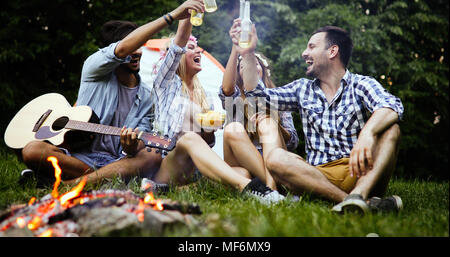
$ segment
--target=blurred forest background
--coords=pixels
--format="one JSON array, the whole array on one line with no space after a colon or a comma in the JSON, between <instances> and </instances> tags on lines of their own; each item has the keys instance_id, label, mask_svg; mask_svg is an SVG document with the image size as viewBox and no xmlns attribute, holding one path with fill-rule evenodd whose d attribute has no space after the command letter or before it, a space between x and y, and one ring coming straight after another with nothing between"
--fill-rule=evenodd
<instances>
[{"instance_id":1,"label":"blurred forest background","mask_svg":"<svg viewBox=\"0 0 450 257\"><path fill-rule=\"evenodd\" d=\"M401 146L396 173L396 177L432 180L449 180L448 162L449 150L449 74L448 57L449 1L443 0L251 0L251 18L257 27L259 39L258 50L271 60L273 78L277 85L283 85L304 76L306 66L301 56L312 31L327 24L343 27L350 32L355 44L354 52L349 67L349 71L374 77L393 94L400 97L405 107L404 119L401 123L402 135ZM99 48L99 29L104 22L113 19L131 20L140 25L155 19L177 7L183 1L171 0L56 0L50 1L38 0L16 1L7 0L3 5L0 14L1 27L0 32L0 99L1 107L0 131L2 135L11 119L20 108L34 98L45 93L56 92L63 94L72 104L76 99L83 60ZM231 49L228 31L233 19L239 16L239 0L216 0L219 8L215 13L206 13L203 26L193 28L193 34L199 38L199 45L213 55L225 66ZM296 113L294 117L301 142L296 152L304 156L303 135L299 121L299 117ZM156 37L166 36L177 30L175 24L159 33ZM2 139L0 149L7 149Z\"/></svg>"}]
</instances>

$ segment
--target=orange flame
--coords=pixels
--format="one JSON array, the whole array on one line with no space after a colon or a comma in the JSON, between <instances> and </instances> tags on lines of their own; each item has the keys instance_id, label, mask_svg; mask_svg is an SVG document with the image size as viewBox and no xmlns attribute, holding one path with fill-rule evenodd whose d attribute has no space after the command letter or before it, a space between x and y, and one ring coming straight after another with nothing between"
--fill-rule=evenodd
<instances>
[{"instance_id":1,"label":"orange flame","mask_svg":"<svg viewBox=\"0 0 450 257\"><path fill-rule=\"evenodd\" d=\"M152 205L156 203L154 203L155 199L154 196L152 192L148 192L150 193L147 193L144 199L144 203L148 204L152 204Z\"/></svg>"},{"instance_id":2,"label":"orange flame","mask_svg":"<svg viewBox=\"0 0 450 257\"><path fill-rule=\"evenodd\" d=\"M61 173L62 173L61 169L58 164L58 160L57 158L53 156L50 156L46 159L51 162L55 170L55 175L56 181L55 181L53 190L51 194L53 198L57 198L58 196L58 187L61 181Z\"/></svg>"},{"instance_id":3,"label":"orange flame","mask_svg":"<svg viewBox=\"0 0 450 257\"><path fill-rule=\"evenodd\" d=\"M56 199L57 198L61 201L61 205L65 206L68 201L80 195L80 194L86 183L87 179L87 177L83 177L83 178L76 187L71 190L68 192L62 195L58 198L58 191L58 187L61 181L61 173L62 173L61 169L58 164L58 160L55 156L51 156L46 159L51 162L52 162L53 167L55 168L55 177L56 179L52 193L52 197Z\"/></svg>"},{"instance_id":4,"label":"orange flame","mask_svg":"<svg viewBox=\"0 0 450 257\"><path fill-rule=\"evenodd\" d=\"M144 203L148 204L153 205L153 209L156 210L162 211L164 208L161 200L155 200L154 196L152 192L149 192L144 198Z\"/></svg>"},{"instance_id":5,"label":"orange flame","mask_svg":"<svg viewBox=\"0 0 450 257\"><path fill-rule=\"evenodd\" d=\"M25 219L22 217L18 217L16 220L17 225L21 228L23 228L26 224Z\"/></svg>"},{"instance_id":6,"label":"orange flame","mask_svg":"<svg viewBox=\"0 0 450 257\"><path fill-rule=\"evenodd\" d=\"M78 185L68 192L60 196L59 201L60 199L61 205L66 206L66 203L70 200L78 196L79 196L85 185L86 184L87 178L85 175L80 182L79 181Z\"/></svg>"},{"instance_id":7,"label":"orange flame","mask_svg":"<svg viewBox=\"0 0 450 257\"><path fill-rule=\"evenodd\" d=\"M145 206L143 201L141 200L140 199L138 207L136 211L136 214L139 221L142 222L144 221L144 212Z\"/></svg>"},{"instance_id":8,"label":"orange flame","mask_svg":"<svg viewBox=\"0 0 450 257\"><path fill-rule=\"evenodd\" d=\"M33 197L29 200L28 205L28 206L32 205L36 200L36 197Z\"/></svg>"},{"instance_id":9,"label":"orange flame","mask_svg":"<svg viewBox=\"0 0 450 257\"><path fill-rule=\"evenodd\" d=\"M55 207L56 203L57 202L52 201L51 203L43 205L38 207L37 211L43 214L44 214L50 211Z\"/></svg>"},{"instance_id":10,"label":"orange flame","mask_svg":"<svg viewBox=\"0 0 450 257\"><path fill-rule=\"evenodd\" d=\"M37 236L40 237L51 237L53 233L53 230L52 229L48 229L46 230Z\"/></svg>"},{"instance_id":11,"label":"orange flame","mask_svg":"<svg viewBox=\"0 0 450 257\"><path fill-rule=\"evenodd\" d=\"M157 200L157 201L154 207L155 210L159 210L160 211L164 210L163 205L161 200Z\"/></svg>"},{"instance_id":12,"label":"orange flame","mask_svg":"<svg viewBox=\"0 0 450 257\"><path fill-rule=\"evenodd\" d=\"M27 224L28 229L33 230L37 229L41 224L42 219L38 216L35 216L28 224L28 226Z\"/></svg>"}]
</instances>

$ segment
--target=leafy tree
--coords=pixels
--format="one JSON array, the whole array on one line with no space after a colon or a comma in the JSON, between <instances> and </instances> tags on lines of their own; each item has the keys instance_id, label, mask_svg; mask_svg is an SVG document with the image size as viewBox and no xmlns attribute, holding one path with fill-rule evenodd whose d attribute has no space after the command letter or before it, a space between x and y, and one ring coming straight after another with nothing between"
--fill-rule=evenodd
<instances>
[{"instance_id":1,"label":"leafy tree","mask_svg":"<svg viewBox=\"0 0 450 257\"><path fill-rule=\"evenodd\" d=\"M449 83L448 53L449 3L444 0L297 0L251 0L251 18L257 27L259 40L258 50L271 59L272 67L272 77L278 86L304 76L306 67L301 55L312 32L323 25L334 25L342 27L351 33L355 46L349 69L354 72L374 77L391 92L401 98L405 108L405 114L401 123L402 137L396 175L404 177L440 178L448 179ZM0 79L2 109L0 131L4 130L15 113L31 99L48 92L59 92L74 103L78 90L81 69L84 59L99 48L99 31L103 23L112 19L133 20L139 25L157 18L178 6L183 0L124 1L106 0L90 0L80 1L58 0L54 1L30 0L26 1L7 1L0 12L0 20L3 25L0 29ZM225 65L231 50L231 42L227 33L234 18L239 17L239 0L217 0L219 8L215 13L205 13L203 26L193 28L193 34L199 38L199 44ZM176 25L172 25L154 37L166 36L176 31ZM300 137L303 133L298 115L293 115ZM297 150L298 154L304 154L304 145L302 141Z\"/></svg>"},{"instance_id":2,"label":"leafy tree","mask_svg":"<svg viewBox=\"0 0 450 257\"><path fill-rule=\"evenodd\" d=\"M7 125L17 111L33 98L48 92L57 92L62 94L73 103L77 96L82 65L85 59L99 47L99 32L102 24L112 19L132 20L139 24L155 19L178 6L177 1L154 0L150 3L141 0L131 1L96 1L92 0L78 1L63 0L53 1L32 0L28 1L8 1L4 3L0 13L0 20L3 25L0 31L0 61L2 69L0 71L2 93L0 97L3 111L0 126L0 131L4 131Z\"/></svg>"}]
</instances>

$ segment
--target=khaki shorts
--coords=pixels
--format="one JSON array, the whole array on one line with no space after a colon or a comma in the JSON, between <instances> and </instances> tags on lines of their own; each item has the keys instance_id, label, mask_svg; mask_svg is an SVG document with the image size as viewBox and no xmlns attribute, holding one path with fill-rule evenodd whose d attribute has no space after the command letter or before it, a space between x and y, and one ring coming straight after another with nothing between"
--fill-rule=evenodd
<instances>
[{"instance_id":1,"label":"khaki shorts","mask_svg":"<svg viewBox=\"0 0 450 257\"><path fill-rule=\"evenodd\" d=\"M349 171L349 158L343 158L328 163L316 166L315 167L325 175L330 182L331 182L342 190L348 193L354 188L357 180L356 176L351 177Z\"/></svg>"}]
</instances>

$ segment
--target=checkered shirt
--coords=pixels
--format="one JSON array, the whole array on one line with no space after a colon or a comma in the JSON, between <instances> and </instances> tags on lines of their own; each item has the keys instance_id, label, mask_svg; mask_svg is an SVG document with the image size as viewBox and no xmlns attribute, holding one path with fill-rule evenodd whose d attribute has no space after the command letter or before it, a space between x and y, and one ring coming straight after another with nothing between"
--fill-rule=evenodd
<instances>
[{"instance_id":1,"label":"checkered shirt","mask_svg":"<svg viewBox=\"0 0 450 257\"><path fill-rule=\"evenodd\" d=\"M182 81L176 73L181 57L186 51L186 49L180 47L173 43L172 43L160 67L153 84L153 94L155 106L155 114L154 129L162 134L175 139L181 131L184 119L185 108L186 104L185 101L189 101L187 98L182 96Z\"/></svg>"},{"instance_id":2,"label":"checkered shirt","mask_svg":"<svg viewBox=\"0 0 450 257\"><path fill-rule=\"evenodd\" d=\"M305 140L305 147L307 155L307 161L312 165L318 165L330 162L345 157L349 157L351 151L357 140L358 136L371 114L379 108L389 108L395 111L399 116L399 121L402 117L404 109L400 99L391 94L378 82L373 78L351 73L347 70L341 81L341 85L333 100L329 104L320 86L319 79L310 80L302 78L294 81L282 87L274 88L265 88L261 81L254 90L245 93L247 97L264 97L271 106L281 111L295 111L300 112Z\"/></svg>"},{"instance_id":3,"label":"checkered shirt","mask_svg":"<svg viewBox=\"0 0 450 257\"><path fill-rule=\"evenodd\" d=\"M172 42L170 47L160 67L153 84L152 98L155 105L155 118L153 126L155 130L170 138L177 139L182 135L182 130L186 109L186 107L190 105L190 99L187 97L182 95L182 82L180 78L176 73L181 57L186 51L185 47L181 48ZM213 110L213 105L210 105L210 109ZM214 146L215 142L209 145Z\"/></svg>"}]
</instances>

